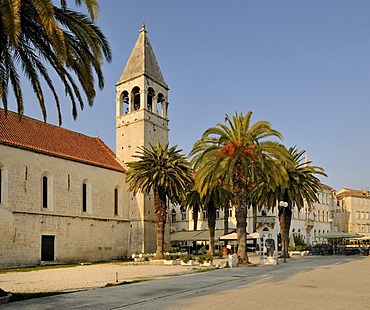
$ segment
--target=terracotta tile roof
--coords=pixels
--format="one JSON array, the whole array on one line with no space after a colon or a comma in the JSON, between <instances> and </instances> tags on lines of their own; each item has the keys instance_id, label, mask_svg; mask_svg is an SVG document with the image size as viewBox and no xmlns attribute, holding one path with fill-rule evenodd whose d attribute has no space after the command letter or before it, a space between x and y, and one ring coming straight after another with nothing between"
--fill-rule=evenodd
<instances>
[{"instance_id":1,"label":"terracotta tile roof","mask_svg":"<svg viewBox=\"0 0 370 310\"><path fill-rule=\"evenodd\" d=\"M59 157L89 164L119 171L124 171L124 169L115 158L116 156L101 139L87 136L76 132L52 125L24 116L20 120L16 113L8 111L7 118L3 109L0 109L0 144L4 144L29 150L53 156Z\"/></svg>"},{"instance_id":2,"label":"terracotta tile roof","mask_svg":"<svg viewBox=\"0 0 370 310\"><path fill-rule=\"evenodd\" d=\"M365 198L369 198L370 196L370 195L369 191L358 190L354 189L346 188L342 188L337 194L337 198L352 197L350 196Z\"/></svg>"}]
</instances>

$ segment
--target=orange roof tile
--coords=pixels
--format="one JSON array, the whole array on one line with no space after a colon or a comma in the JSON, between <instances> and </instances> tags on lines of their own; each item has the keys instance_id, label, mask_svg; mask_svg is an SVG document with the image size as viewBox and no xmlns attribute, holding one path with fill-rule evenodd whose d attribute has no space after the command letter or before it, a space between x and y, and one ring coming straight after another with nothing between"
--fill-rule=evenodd
<instances>
[{"instance_id":1,"label":"orange roof tile","mask_svg":"<svg viewBox=\"0 0 370 310\"><path fill-rule=\"evenodd\" d=\"M352 196L366 198L370 198L370 193L367 191L352 189L348 188L344 188L338 193L337 194L337 198L351 197Z\"/></svg>"},{"instance_id":2,"label":"orange roof tile","mask_svg":"<svg viewBox=\"0 0 370 310\"><path fill-rule=\"evenodd\" d=\"M69 130L24 116L19 120L18 114L8 111L7 118L3 109L0 109L0 144L4 144L29 150L53 156L55 156L80 162L119 171L125 171L116 159L116 155L101 139L91 137Z\"/></svg>"}]
</instances>

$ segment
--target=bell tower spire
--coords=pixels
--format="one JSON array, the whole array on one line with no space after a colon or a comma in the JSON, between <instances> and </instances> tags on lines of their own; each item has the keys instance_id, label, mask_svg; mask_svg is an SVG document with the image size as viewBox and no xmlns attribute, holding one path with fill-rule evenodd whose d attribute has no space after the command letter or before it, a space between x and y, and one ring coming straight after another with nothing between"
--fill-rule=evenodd
<instances>
[{"instance_id":1,"label":"bell tower spire","mask_svg":"<svg viewBox=\"0 0 370 310\"><path fill-rule=\"evenodd\" d=\"M123 71L116 85L116 154L123 164L135 160L133 156L140 147L149 148L149 144L156 145L158 140L161 144L168 143L168 86L165 81L150 43L144 23L136 42ZM130 232L129 241L131 253L138 252L155 252L156 246L155 220L153 204L154 198L143 193L138 193L134 196L130 193L129 207L130 221Z\"/></svg>"},{"instance_id":2,"label":"bell tower spire","mask_svg":"<svg viewBox=\"0 0 370 310\"><path fill-rule=\"evenodd\" d=\"M168 139L168 86L165 81L148 37L144 23L138 35L139 36L123 71L116 85L116 154L123 162L130 161L137 148L141 146L148 147L150 143L154 145L158 140L162 143L166 143Z\"/></svg>"}]
</instances>

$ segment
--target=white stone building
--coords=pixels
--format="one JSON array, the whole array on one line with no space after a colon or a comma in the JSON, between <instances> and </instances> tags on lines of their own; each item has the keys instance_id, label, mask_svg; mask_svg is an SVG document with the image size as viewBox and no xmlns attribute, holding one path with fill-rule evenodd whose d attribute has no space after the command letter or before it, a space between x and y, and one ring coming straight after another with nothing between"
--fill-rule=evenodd
<instances>
[{"instance_id":1,"label":"white stone building","mask_svg":"<svg viewBox=\"0 0 370 310\"><path fill-rule=\"evenodd\" d=\"M297 206L293 210L290 234L301 235L304 241L308 244L312 244L323 241L316 237L318 234L331 231L338 231L340 215L337 215L337 204L335 192L332 188L322 183L322 191L318 193L318 198L319 202L314 203L310 209L305 201L305 207L298 212ZM253 211L250 207L247 212L247 231L250 235L255 232L261 233L264 228L276 233L280 234L280 227L278 217L278 210L276 206L274 209L263 208L257 212L256 221L256 232L253 228ZM177 232L192 231L194 227L193 215L192 210L186 209L180 206L172 206L171 215L171 223L172 233ZM201 209L198 215L198 221L197 230L207 230L207 213ZM221 234L224 228L225 215L223 209L217 211L216 229ZM228 226L229 230L236 230L235 208L231 206L228 210ZM180 241L181 245L185 247L190 245L190 242ZM173 235L178 242L177 237L182 235Z\"/></svg>"},{"instance_id":2,"label":"white stone building","mask_svg":"<svg viewBox=\"0 0 370 310\"><path fill-rule=\"evenodd\" d=\"M339 224L341 231L342 231L354 234L358 234L366 236L370 236L370 191L357 190L348 188L341 188L337 193L338 204L338 208L341 209L341 216L339 219Z\"/></svg>"},{"instance_id":3,"label":"white stone building","mask_svg":"<svg viewBox=\"0 0 370 310\"><path fill-rule=\"evenodd\" d=\"M134 252L155 252L155 223L152 199L151 195L138 194L134 196L128 192L128 186L125 182L125 163L132 160L132 155L142 146L168 141L168 119L167 115L168 99L168 87L165 82L145 30L144 25L124 70L116 86L116 153L112 152L101 140L32 119L24 116L21 121L15 113L11 112L5 117L4 111L0 108L0 268L16 266L32 265L45 261L69 262L82 261L95 261L127 256Z\"/></svg>"},{"instance_id":4,"label":"white stone building","mask_svg":"<svg viewBox=\"0 0 370 310\"><path fill-rule=\"evenodd\" d=\"M322 191L317 193L318 202L315 202L311 208L305 203L304 208L299 211L295 206L293 211L291 228L290 232L293 234L301 234L307 244L312 244L323 241L316 236L320 234L332 231L338 231L338 223L336 213L336 206L337 204L335 194L335 190L329 186L321 183Z\"/></svg>"}]
</instances>

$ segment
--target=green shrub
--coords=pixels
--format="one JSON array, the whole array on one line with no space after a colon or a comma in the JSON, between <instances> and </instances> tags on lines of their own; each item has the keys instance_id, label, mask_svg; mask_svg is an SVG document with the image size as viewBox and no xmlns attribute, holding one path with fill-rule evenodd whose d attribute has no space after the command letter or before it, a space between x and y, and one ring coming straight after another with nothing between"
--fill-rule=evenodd
<instances>
[{"instance_id":1,"label":"green shrub","mask_svg":"<svg viewBox=\"0 0 370 310\"><path fill-rule=\"evenodd\" d=\"M303 235L299 234L293 234L294 242L295 246L302 246L306 245Z\"/></svg>"},{"instance_id":2,"label":"green shrub","mask_svg":"<svg viewBox=\"0 0 370 310\"><path fill-rule=\"evenodd\" d=\"M180 252L180 248L178 247L170 247L169 252L171 253L175 253Z\"/></svg>"},{"instance_id":3,"label":"green shrub","mask_svg":"<svg viewBox=\"0 0 370 310\"><path fill-rule=\"evenodd\" d=\"M165 254L164 257L165 260L176 260L178 257L178 255L176 254Z\"/></svg>"},{"instance_id":4,"label":"green shrub","mask_svg":"<svg viewBox=\"0 0 370 310\"><path fill-rule=\"evenodd\" d=\"M313 248L319 248L326 247L329 245L325 243L318 243L314 245L313 244Z\"/></svg>"},{"instance_id":5,"label":"green shrub","mask_svg":"<svg viewBox=\"0 0 370 310\"><path fill-rule=\"evenodd\" d=\"M206 254L205 257L206 262L213 262L213 255L209 254Z\"/></svg>"},{"instance_id":6,"label":"green shrub","mask_svg":"<svg viewBox=\"0 0 370 310\"><path fill-rule=\"evenodd\" d=\"M203 256L204 255L207 253L207 250L205 246L204 246L200 248L200 252Z\"/></svg>"},{"instance_id":7,"label":"green shrub","mask_svg":"<svg viewBox=\"0 0 370 310\"><path fill-rule=\"evenodd\" d=\"M213 255L209 254L200 254L202 255L198 256L197 260L200 264L204 264L202 263L206 262L208 263L213 262Z\"/></svg>"},{"instance_id":8,"label":"green shrub","mask_svg":"<svg viewBox=\"0 0 370 310\"><path fill-rule=\"evenodd\" d=\"M187 263L194 258L193 257L191 254L186 254L181 256L181 260L185 263Z\"/></svg>"}]
</instances>

